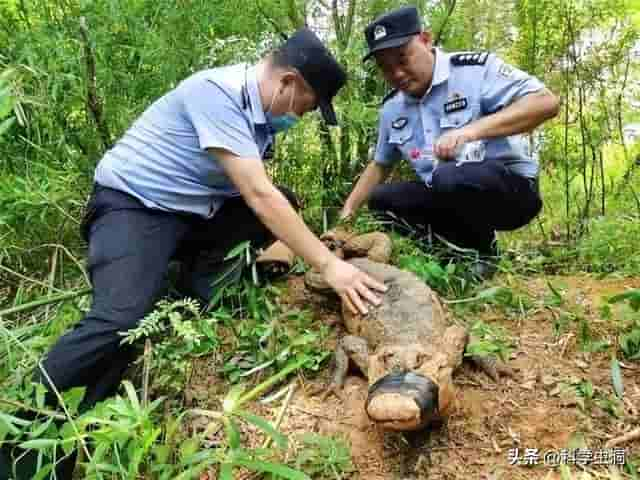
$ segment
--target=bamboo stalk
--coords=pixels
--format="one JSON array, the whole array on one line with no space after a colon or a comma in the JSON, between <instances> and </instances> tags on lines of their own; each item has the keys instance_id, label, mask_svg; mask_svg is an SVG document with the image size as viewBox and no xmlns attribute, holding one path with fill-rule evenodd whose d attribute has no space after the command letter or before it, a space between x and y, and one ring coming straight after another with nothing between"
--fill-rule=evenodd
<instances>
[{"instance_id":1,"label":"bamboo stalk","mask_svg":"<svg viewBox=\"0 0 640 480\"><path fill-rule=\"evenodd\" d=\"M68 292L53 296L44 298L13 307L0 311L0 319L4 316L14 314L39 307L45 305L81 296L83 296L92 292L92 288L86 288L72 292Z\"/></svg>"},{"instance_id":2,"label":"bamboo stalk","mask_svg":"<svg viewBox=\"0 0 640 480\"><path fill-rule=\"evenodd\" d=\"M151 341L148 337L145 341L144 352L143 375L143 381L142 404L144 408L148 407L149 390L150 364L151 363L152 349Z\"/></svg>"},{"instance_id":3,"label":"bamboo stalk","mask_svg":"<svg viewBox=\"0 0 640 480\"><path fill-rule=\"evenodd\" d=\"M30 411L51 417L52 417L58 420L67 420L67 417L54 411L46 409L39 409L20 402L0 397L0 403L8 405L24 410Z\"/></svg>"}]
</instances>

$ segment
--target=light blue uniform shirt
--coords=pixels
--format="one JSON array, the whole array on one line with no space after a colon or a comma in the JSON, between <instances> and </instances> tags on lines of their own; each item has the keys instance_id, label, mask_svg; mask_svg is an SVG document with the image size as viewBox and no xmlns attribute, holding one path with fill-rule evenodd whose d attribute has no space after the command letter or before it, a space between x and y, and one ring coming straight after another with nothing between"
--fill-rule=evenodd
<instances>
[{"instance_id":1,"label":"light blue uniform shirt","mask_svg":"<svg viewBox=\"0 0 640 480\"><path fill-rule=\"evenodd\" d=\"M177 87L154 102L134 123L112 149L107 152L97 166L94 179L98 184L125 192L135 197L148 207L166 211L190 212L206 218L212 217L226 199L240 194L213 155L207 152L206 148L223 148L240 157L262 158L269 147L273 147L273 133L266 120L260 98L255 67L239 64L197 72L185 79Z\"/></svg>"},{"instance_id":2,"label":"light blue uniform shirt","mask_svg":"<svg viewBox=\"0 0 640 480\"><path fill-rule=\"evenodd\" d=\"M378 164L389 166L403 158L409 161L417 174L426 184L430 184L434 167L433 145L441 135L452 129L461 127L483 116L496 112L524 95L541 90L545 87L538 79L505 63L493 54L475 55L481 59L487 57L483 65L454 65L451 61L452 54L435 49L435 63L431 87L421 99L399 92L385 103L380 114L378 139L374 160ZM538 177L538 162L529 154L528 142L521 134L507 137L484 140L486 150L485 159L497 159L502 161L516 174L532 178ZM447 103L449 107L449 114L444 110Z\"/></svg>"}]
</instances>

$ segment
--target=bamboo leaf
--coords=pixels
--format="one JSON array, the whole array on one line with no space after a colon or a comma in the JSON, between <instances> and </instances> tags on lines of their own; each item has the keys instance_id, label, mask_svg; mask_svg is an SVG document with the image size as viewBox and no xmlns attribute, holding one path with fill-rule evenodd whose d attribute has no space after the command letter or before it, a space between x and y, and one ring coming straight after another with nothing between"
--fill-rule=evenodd
<instances>
[{"instance_id":1,"label":"bamboo leaf","mask_svg":"<svg viewBox=\"0 0 640 480\"><path fill-rule=\"evenodd\" d=\"M62 394L65 403L69 412L72 414L76 413L81 402L85 395L86 387L75 387Z\"/></svg>"},{"instance_id":2,"label":"bamboo leaf","mask_svg":"<svg viewBox=\"0 0 640 480\"><path fill-rule=\"evenodd\" d=\"M223 401L223 411L229 413L233 412L237 405L240 398L244 391L244 386L239 384L233 386L230 390L225 397Z\"/></svg>"},{"instance_id":3,"label":"bamboo leaf","mask_svg":"<svg viewBox=\"0 0 640 480\"><path fill-rule=\"evenodd\" d=\"M199 440L194 437L188 439L181 444L180 449L180 458L182 462L185 462L189 457L193 455L198 451L199 445Z\"/></svg>"},{"instance_id":4,"label":"bamboo leaf","mask_svg":"<svg viewBox=\"0 0 640 480\"><path fill-rule=\"evenodd\" d=\"M20 434L20 429L17 428L16 425L19 425L24 427L30 425L32 422L12 416L13 415L5 414L0 412L0 424L5 425L8 430L12 435L16 436Z\"/></svg>"},{"instance_id":5,"label":"bamboo leaf","mask_svg":"<svg viewBox=\"0 0 640 480\"><path fill-rule=\"evenodd\" d=\"M136 392L134 387L131 382L127 380L123 382L124 387L128 397L131 403L136 411L140 411L141 409L140 403Z\"/></svg>"},{"instance_id":6,"label":"bamboo leaf","mask_svg":"<svg viewBox=\"0 0 640 480\"><path fill-rule=\"evenodd\" d=\"M233 463L257 472L270 473L289 480L311 480L311 477L302 472L280 464L262 461L257 461L242 459L234 459Z\"/></svg>"},{"instance_id":7,"label":"bamboo leaf","mask_svg":"<svg viewBox=\"0 0 640 480\"><path fill-rule=\"evenodd\" d=\"M8 118L0 123L0 136L2 136L15 122L15 118Z\"/></svg>"},{"instance_id":8,"label":"bamboo leaf","mask_svg":"<svg viewBox=\"0 0 640 480\"><path fill-rule=\"evenodd\" d=\"M220 469L218 480L233 480L233 465L229 463L225 463L221 464Z\"/></svg>"},{"instance_id":9,"label":"bamboo leaf","mask_svg":"<svg viewBox=\"0 0 640 480\"><path fill-rule=\"evenodd\" d=\"M33 480L42 480L50 478L48 475L52 470L53 468L53 464L48 464L40 469L32 479Z\"/></svg>"},{"instance_id":10,"label":"bamboo leaf","mask_svg":"<svg viewBox=\"0 0 640 480\"><path fill-rule=\"evenodd\" d=\"M41 450L46 450L55 447L59 443L58 440L52 439L35 439L20 443L19 446L24 449Z\"/></svg>"},{"instance_id":11,"label":"bamboo leaf","mask_svg":"<svg viewBox=\"0 0 640 480\"><path fill-rule=\"evenodd\" d=\"M631 307L634 311L640 311L640 289L632 289L620 294L614 296L608 299L608 303L618 303L623 301L628 300Z\"/></svg>"},{"instance_id":12,"label":"bamboo leaf","mask_svg":"<svg viewBox=\"0 0 640 480\"><path fill-rule=\"evenodd\" d=\"M225 256L224 260L228 260L233 258L238 257L243 254L244 254L245 250L248 249L250 243L249 241L245 241L240 243L236 246Z\"/></svg>"},{"instance_id":13,"label":"bamboo leaf","mask_svg":"<svg viewBox=\"0 0 640 480\"><path fill-rule=\"evenodd\" d=\"M224 421L226 433L229 446L232 450L236 450L240 448L241 439L240 438L240 434L238 429L235 423L231 418L225 417L225 421Z\"/></svg>"},{"instance_id":14,"label":"bamboo leaf","mask_svg":"<svg viewBox=\"0 0 640 480\"><path fill-rule=\"evenodd\" d=\"M611 360L611 374L613 387L616 394L618 398L622 399L624 392L624 387L623 380L619 363L615 355Z\"/></svg>"},{"instance_id":15,"label":"bamboo leaf","mask_svg":"<svg viewBox=\"0 0 640 480\"><path fill-rule=\"evenodd\" d=\"M287 438L272 426L268 421L261 417L245 411L238 411L234 413L243 418L254 425L259 428L270 437L271 437L278 447L284 450L287 448Z\"/></svg>"}]
</instances>

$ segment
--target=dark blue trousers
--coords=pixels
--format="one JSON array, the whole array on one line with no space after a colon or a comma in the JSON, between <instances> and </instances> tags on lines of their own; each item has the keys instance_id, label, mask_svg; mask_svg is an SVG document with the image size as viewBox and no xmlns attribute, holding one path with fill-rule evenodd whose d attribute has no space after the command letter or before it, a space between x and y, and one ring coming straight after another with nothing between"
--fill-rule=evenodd
<instances>
[{"instance_id":1,"label":"dark blue trousers","mask_svg":"<svg viewBox=\"0 0 640 480\"><path fill-rule=\"evenodd\" d=\"M212 295L211 281L229 250L241 242L250 240L255 247L264 247L274 238L240 196L228 199L212 219L206 220L194 215L164 212L147 208L134 198L122 192L96 185L89 202L84 224L84 232L89 241L88 268L94 290L91 310L72 330L61 337L49 352L42 364L58 389L63 390L77 386L87 386L84 405L90 406L115 392L125 369L132 360L133 350L130 346L119 346L121 337L117 334L135 327L142 318L151 311L156 301L167 291L168 269L171 260L178 260L182 266L178 286L181 293L206 302ZM297 203L292 193L281 189L296 209Z\"/></svg>"},{"instance_id":2,"label":"dark blue trousers","mask_svg":"<svg viewBox=\"0 0 640 480\"><path fill-rule=\"evenodd\" d=\"M83 234L89 243L88 268L94 289L92 306L89 312L71 331L60 337L43 361L43 366L56 388L61 391L78 386L86 386L86 392L82 407L87 408L115 393L126 368L133 359L134 351L131 346L120 346L121 337L117 334L136 326L167 290L169 262L176 259L181 266L177 286L181 293L207 302L213 294L211 281L221 269L221 263L229 250L241 242L249 240L255 248L264 247L274 238L240 196L228 199L212 219L206 220L193 215L164 212L147 208L134 198L122 192L96 185L88 204L83 224ZM0 480L9 479L15 462L19 480L33 478L37 461L35 451L25 452L6 443L0 450ZM71 479L75 461L75 452L56 466L57 479ZM46 378L37 370L36 379L49 387L47 402L57 403ZM294 207L299 208L294 195L286 189L280 188ZM33 417L28 411L20 416Z\"/></svg>"},{"instance_id":3,"label":"dark blue trousers","mask_svg":"<svg viewBox=\"0 0 640 480\"><path fill-rule=\"evenodd\" d=\"M379 185L373 191L369 200L369 208L385 217L393 219L394 224L424 235L430 225L431 230L457 246L474 249L485 255L495 254L495 230L513 230L528 224L542 209L542 201L538 190L537 181L514 174L501 161L487 160L480 163L464 163L458 166L453 162L441 163L434 172L431 187L421 181L397 182Z\"/></svg>"}]
</instances>

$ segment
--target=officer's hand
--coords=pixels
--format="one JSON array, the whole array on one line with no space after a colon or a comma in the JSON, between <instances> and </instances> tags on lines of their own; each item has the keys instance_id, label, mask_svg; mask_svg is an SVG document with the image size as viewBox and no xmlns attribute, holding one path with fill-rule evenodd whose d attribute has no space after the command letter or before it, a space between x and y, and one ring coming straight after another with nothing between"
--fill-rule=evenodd
<instances>
[{"instance_id":1,"label":"officer's hand","mask_svg":"<svg viewBox=\"0 0 640 480\"><path fill-rule=\"evenodd\" d=\"M434 147L434 154L439 158L443 160L450 160L455 158L457 154L465 143L474 140L465 128L451 130L438 138Z\"/></svg>"},{"instance_id":2,"label":"officer's hand","mask_svg":"<svg viewBox=\"0 0 640 480\"><path fill-rule=\"evenodd\" d=\"M386 286L350 264L334 256L328 263L322 272L323 278L336 292L354 315L359 312L365 316L368 312L365 301L377 306L381 304L381 300L372 290L383 292L387 290Z\"/></svg>"}]
</instances>

